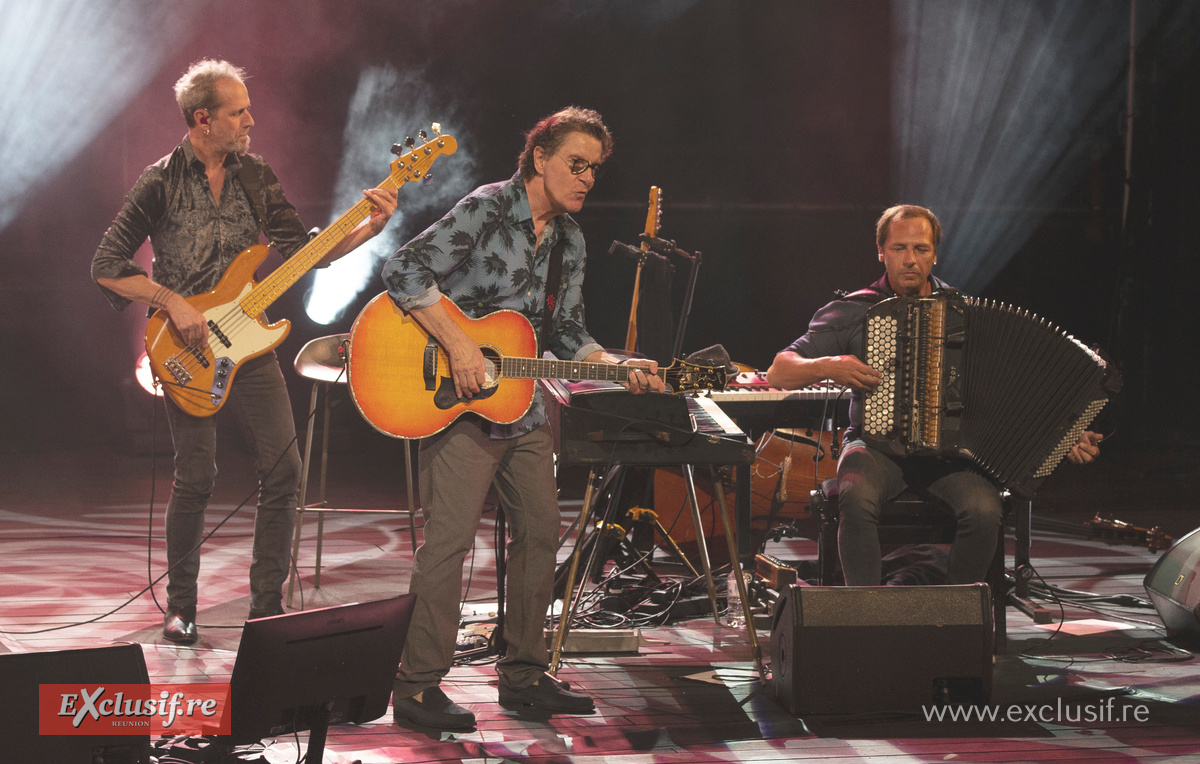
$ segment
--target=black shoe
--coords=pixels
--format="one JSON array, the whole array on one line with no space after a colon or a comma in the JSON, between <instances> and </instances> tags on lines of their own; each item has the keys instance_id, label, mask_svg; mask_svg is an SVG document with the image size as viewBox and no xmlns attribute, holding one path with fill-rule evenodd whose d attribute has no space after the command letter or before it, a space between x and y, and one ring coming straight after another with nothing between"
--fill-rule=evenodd
<instances>
[{"instance_id":1,"label":"black shoe","mask_svg":"<svg viewBox=\"0 0 1200 764\"><path fill-rule=\"evenodd\" d=\"M196 624L196 610L195 606L180 608L169 607L164 615L163 630L163 637L173 643L183 645L190 645L196 642L198 636Z\"/></svg>"},{"instance_id":2,"label":"black shoe","mask_svg":"<svg viewBox=\"0 0 1200 764\"><path fill-rule=\"evenodd\" d=\"M476 722L474 714L450 700L437 685L425 689L421 694L422 698L419 702L415 697L397 698L393 695L393 719L398 722L404 719L419 725L439 729L469 729L474 727Z\"/></svg>"},{"instance_id":3,"label":"black shoe","mask_svg":"<svg viewBox=\"0 0 1200 764\"><path fill-rule=\"evenodd\" d=\"M285 612L281 606L275 606L259 610L252 608L251 609L248 616L249 619L254 619L281 615Z\"/></svg>"},{"instance_id":4,"label":"black shoe","mask_svg":"<svg viewBox=\"0 0 1200 764\"><path fill-rule=\"evenodd\" d=\"M566 688L552 677L544 676L532 685L519 689L510 687L501 682L499 686L499 703L504 706L531 706L555 713L581 714L594 712L595 708L592 698L581 693L572 691Z\"/></svg>"}]
</instances>

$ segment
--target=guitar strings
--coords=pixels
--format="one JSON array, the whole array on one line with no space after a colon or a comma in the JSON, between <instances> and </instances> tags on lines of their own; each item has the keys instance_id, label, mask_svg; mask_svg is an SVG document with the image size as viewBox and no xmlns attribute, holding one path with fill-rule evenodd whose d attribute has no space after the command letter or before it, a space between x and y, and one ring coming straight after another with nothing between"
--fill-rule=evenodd
<instances>
[{"instance_id":1,"label":"guitar strings","mask_svg":"<svg viewBox=\"0 0 1200 764\"><path fill-rule=\"evenodd\" d=\"M242 299L235 302L226 314L213 322L217 330L232 342L233 338L258 320L267 306L253 315L248 314L245 306L260 301L263 293L275 292L268 304L284 292L287 287L275 289L275 283L289 280L288 288L293 284L292 271L301 270L296 279L303 275L358 225L369 216L372 203L363 198L348 210L339 220L327 228L281 266L265 278ZM215 332L210 331L206 343L206 351L186 346L168 359L179 365L193 378L198 375L201 366L207 368L216 361L218 349L213 340L220 342ZM376 188L400 188L407 180L397 183L392 174ZM310 264L304 251L311 247L315 252L324 249ZM341 234L327 247L322 246L332 232ZM176 385L183 388L209 393L201 388L190 388L185 385ZM192 351L196 351L205 357L203 361ZM352 216L358 217L351 226L349 222ZM301 268L300 263L307 263Z\"/></svg>"}]
</instances>

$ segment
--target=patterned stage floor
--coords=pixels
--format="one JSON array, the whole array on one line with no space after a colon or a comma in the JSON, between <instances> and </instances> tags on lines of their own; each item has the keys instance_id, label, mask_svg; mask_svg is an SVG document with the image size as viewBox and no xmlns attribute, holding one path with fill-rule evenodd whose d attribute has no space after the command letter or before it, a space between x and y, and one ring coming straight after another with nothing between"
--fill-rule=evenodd
<instances>
[{"instance_id":1,"label":"patterned stage floor","mask_svg":"<svg viewBox=\"0 0 1200 764\"><path fill-rule=\"evenodd\" d=\"M1009 609L1009 654L996 658L992 707L1022 709L1007 721L927 721L917 715L792 716L758 680L744 633L714 624L711 615L644 629L637 654L571 656L559 675L597 699L595 715L548 717L506 710L496 704L495 673L488 664L456 666L445 685L448 695L475 711L480 724L467 734L401 728L387 715L369 724L331 728L325 762L642 762L861 761L940 761L1005 762L1061 760L1200 761L1200 661L1168 644L1155 610L1107 607L1100 612L1065 603L1061 628L1037 626L1025 615ZM159 610L144 586L164 569L160 513L167 494L166 458L160 458L152 539L147 543L147 509L151 489L149 459L90 452L5 455L0 507L0 651L52 650L120 641L141 642L153 681L224 682L229 678L248 602L246 575L252 515L238 511L205 546L201 583L200 643L180 648L161 640ZM310 517L299 562L303 585L291 610L382 598L406 591L411 562L406 516L330 517L326 522L322 587L312 588L313 525ZM1159 555L1139 546L1115 546L1054 533L1036 532L1032 554L1039 573L1050 584L1099 595L1146 596L1140 582ZM348 462L334 487L360 506L388 507L404 499L396 477L365 479ZM483 606L496 600L491 515L477 535L467 601ZM231 463L210 508L210 528L250 493L250 477ZM307 735L268 742L266 761L297 762ZM770 544L769 552L786 561L812 558L815 545L802 539ZM580 502L564 500L564 531ZM768 658L769 634L761 634Z\"/></svg>"}]
</instances>

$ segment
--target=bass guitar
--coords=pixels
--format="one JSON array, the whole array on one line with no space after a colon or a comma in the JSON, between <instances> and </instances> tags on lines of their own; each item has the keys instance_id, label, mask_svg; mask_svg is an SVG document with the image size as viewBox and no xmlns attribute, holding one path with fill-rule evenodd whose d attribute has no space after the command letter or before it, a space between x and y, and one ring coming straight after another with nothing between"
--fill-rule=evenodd
<instances>
[{"instance_id":1,"label":"bass guitar","mask_svg":"<svg viewBox=\"0 0 1200 764\"><path fill-rule=\"evenodd\" d=\"M282 343L291 328L288 320L266 323L264 310L322 259L351 231L370 216L372 205L365 197L262 281L256 281L255 272L269 252L267 245L255 244L237 255L212 291L186 298L188 303L205 316L209 330L207 343L200 346L188 346L163 309L152 314L145 335L146 351L154 374L180 409L193 416L207 417L221 409L237 371L245 361L261 356ZM384 189L399 188L411 180L425 180L430 166L442 154L452 154L458 149L454 137L440 135L440 126L434 124L435 137L418 147L411 138L402 146L396 143L391 150L399 156L391 164L390 175L376 187Z\"/></svg>"},{"instance_id":2,"label":"bass guitar","mask_svg":"<svg viewBox=\"0 0 1200 764\"><path fill-rule=\"evenodd\" d=\"M494 423L509 424L523 417L531 405L537 378L624 382L629 368L620 365L536 358L537 337L527 317L513 310L500 310L477 320L469 317L445 296L441 302L453 321L478 344L485 358L486 380L480 392L470 399L457 397L447 358L440 345L411 315L398 308L385 291L370 301L351 327L348 372L350 393L358 410L371 425L384 434L404 438L420 438L439 432L464 413L473 412ZM723 389L726 376L724 367L701 366L678 360L669 367L658 369L658 375L677 392L707 389Z\"/></svg>"}]
</instances>

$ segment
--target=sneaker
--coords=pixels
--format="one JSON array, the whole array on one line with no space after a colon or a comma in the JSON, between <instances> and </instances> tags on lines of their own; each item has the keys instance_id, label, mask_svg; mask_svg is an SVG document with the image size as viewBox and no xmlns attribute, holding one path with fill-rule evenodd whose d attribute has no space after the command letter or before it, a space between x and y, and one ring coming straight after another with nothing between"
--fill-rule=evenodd
<instances>
[{"instance_id":1,"label":"sneaker","mask_svg":"<svg viewBox=\"0 0 1200 764\"><path fill-rule=\"evenodd\" d=\"M450 700L439 686L435 685L422 690L420 701L415 697L397 698L393 692L393 719L398 722L403 719L421 726L439 729L468 729L474 727L476 721L473 713Z\"/></svg>"},{"instance_id":2,"label":"sneaker","mask_svg":"<svg viewBox=\"0 0 1200 764\"><path fill-rule=\"evenodd\" d=\"M568 689L548 675L523 688L513 688L501 682L499 686L499 703L504 706L531 706L554 713L579 714L595 712L594 702L589 696Z\"/></svg>"}]
</instances>

